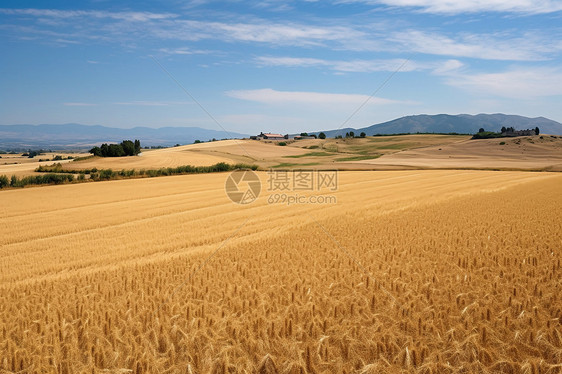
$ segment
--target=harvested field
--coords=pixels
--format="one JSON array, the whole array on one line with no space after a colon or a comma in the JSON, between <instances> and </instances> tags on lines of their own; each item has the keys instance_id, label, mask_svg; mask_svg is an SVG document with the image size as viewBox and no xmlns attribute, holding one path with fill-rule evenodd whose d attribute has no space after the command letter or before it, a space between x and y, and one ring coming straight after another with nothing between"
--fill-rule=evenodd
<instances>
[{"instance_id":1,"label":"harvested field","mask_svg":"<svg viewBox=\"0 0 562 374\"><path fill-rule=\"evenodd\" d=\"M227 174L193 175L0 191L0 372L52 373L153 372L185 373L234 372L289 373L411 372L416 373L504 372L560 373L562 353L561 243L562 174L553 173L465 171L398 171L390 172L340 172L338 191L319 191L323 196L336 195L336 204L267 204L267 190L252 204L239 206L229 201L223 189ZM268 174L259 172L265 190Z\"/></svg>"}]
</instances>

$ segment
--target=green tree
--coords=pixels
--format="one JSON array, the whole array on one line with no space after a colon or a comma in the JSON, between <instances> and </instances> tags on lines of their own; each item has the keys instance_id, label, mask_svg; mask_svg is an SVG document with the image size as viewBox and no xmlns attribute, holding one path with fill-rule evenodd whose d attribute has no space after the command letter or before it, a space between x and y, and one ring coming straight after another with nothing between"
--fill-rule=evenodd
<instances>
[{"instance_id":1,"label":"green tree","mask_svg":"<svg viewBox=\"0 0 562 374\"><path fill-rule=\"evenodd\" d=\"M326 134L324 132L320 132L318 136L320 140L321 139L326 139Z\"/></svg>"},{"instance_id":2,"label":"green tree","mask_svg":"<svg viewBox=\"0 0 562 374\"><path fill-rule=\"evenodd\" d=\"M308 133L304 132L299 135L301 136L308 136Z\"/></svg>"},{"instance_id":3,"label":"green tree","mask_svg":"<svg viewBox=\"0 0 562 374\"><path fill-rule=\"evenodd\" d=\"M126 155L124 151L122 146L119 144L110 144L108 147L107 157L121 157Z\"/></svg>"},{"instance_id":4,"label":"green tree","mask_svg":"<svg viewBox=\"0 0 562 374\"><path fill-rule=\"evenodd\" d=\"M1 175L0 178L0 189L7 187L10 184L7 176L5 175Z\"/></svg>"},{"instance_id":5,"label":"green tree","mask_svg":"<svg viewBox=\"0 0 562 374\"><path fill-rule=\"evenodd\" d=\"M95 156L97 156L102 157L101 148L96 146L89 150L89 153L91 153Z\"/></svg>"},{"instance_id":6,"label":"green tree","mask_svg":"<svg viewBox=\"0 0 562 374\"><path fill-rule=\"evenodd\" d=\"M135 138L134 145L135 151L135 155L138 155L141 151L141 145L140 140L136 139Z\"/></svg>"},{"instance_id":7,"label":"green tree","mask_svg":"<svg viewBox=\"0 0 562 374\"><path fill-rule=\"evenodd\" d=\"M135 145L132 141L128 140L125 140L120 144L122 148L125 155L127 156L131 156L135 155Z\"/></svg>"},{"instance_id":8,"label":"green tree","mask_svg":"<svg viewBox=\"0 0 562 374\"><path fill-rule=\"evenodd\" d=\"M501 133L505 133L507 130L505 126L502 126L501 131Z\"/></svg>"},{"instance_id":9,"label":"green tree","mask_svg":"<svg viewBox=\"0 0 562 374\"><path fill-rule=\"evenodd\" d=\"M349 132L349 137L351 137L351 138L355 137L355 133L352 131Z\"/></svg>"},{"instance_id":10,"label":"green tree","mask_svg":"<svg viewBox=\"0 0 562 374\"><path fill-rule=\"evenodd\" d=\"M10 184L11 187L15 187L17 186L19 181L16 175L12 175L11 177Z\"/></svg>"},{"instance_id":11,"label":"green tree","mask_svg":"<svg viewBox=\"0 0 562 374\"><path fill-rule=\"evenodd\" d=\"M109 145L107 143L103 143L100 147L101 152L101 156L104 157L108 157L109 151Z\"/></svg>"},{"instance_id":12,"label":"green tree","mask_svg":"<svg viewBox=\"0 0 562 374\"><path fill-rule=\"evenodd\" d=\"M365 138L366 137L366 133L365 132L361 132L360 135L361 138Z\"/></svg>"},{"instance_id":13,"label":"green tree","mask_svg":"<svg viewBox=\"0 0 562 374\"><path fill-rule=\"evenodd\" d=\"M538 135L540 134L540 130L539 127L536 127L535 130L535 134Z\"/></svg>"},{"instance_id":14,"label":"green tree","mask_svg":"<svg viewBox=\"0 0 562 374\"><path fill-rule=\"evenodd\" d=\"M486 131L485 130L484 128L480 128L478 132L478 133L482 133Z\"/></svg>"}]
</instances>

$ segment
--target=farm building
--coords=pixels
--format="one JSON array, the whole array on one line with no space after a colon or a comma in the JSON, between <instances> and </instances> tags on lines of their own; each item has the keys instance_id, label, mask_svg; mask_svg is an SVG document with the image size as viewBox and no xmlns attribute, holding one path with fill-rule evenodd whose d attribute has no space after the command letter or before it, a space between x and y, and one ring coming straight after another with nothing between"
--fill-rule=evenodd
<instances>
[{"instance_id":1,"label":"farm building","mask_svg":"<svg viewBox=\"0 0 562 374\"><path fill-rule=\"evenodd\" d=\"M259 135L255 136L251 136L250 138L254 140L262 140L260 139L269 140L282 140L286 139L286 137L280 134L270 133L264 133L262 131Z\"/></svg>"},{"instance_id":2,"label":"farm building","mask_svg":"<svg viewBox=\"0 0 562 374\"><path fill-rule=\"evenodd\" d=\"M507 131L502 131L502 135L509 137L526 136L531 136L538 135L538 134L535 129L515 130L513 128L509 128L505 130Z\"/></svg>"}]
</instances>

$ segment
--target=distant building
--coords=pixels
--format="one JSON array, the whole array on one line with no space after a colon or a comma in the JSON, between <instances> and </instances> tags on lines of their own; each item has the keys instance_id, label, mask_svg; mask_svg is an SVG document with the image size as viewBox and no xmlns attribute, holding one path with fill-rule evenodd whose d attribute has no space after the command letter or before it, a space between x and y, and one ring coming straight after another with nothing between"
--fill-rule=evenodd
<instances>
[{"instance_id":1,"label":"distant building","mask_svg":"<svg viewBox=\"0 0 562 374\"><path fill-rule=\"evenodd\" d=\"M286 134L286 135L271 133L265 133L261 132L259 135L251 136L250 135L250 139L255 140L277 140L275 141L284 140L288 140L313 139L317 139L317 135L306 135L308 136L292 135Z\"/></svg>"},{"instance_id":2,"label":"distant building","mask_svg":"<svg viewBox=\"0 0 562 374\"><path fill-rule=\"evenodd\" d=\"M536 135L536 133L535 129L515 130L511 127L506 129L506 131L502 132L502 135L507 137L528 136L532 136Z\"/></svg>"},{"instance_id":3,"label":"distant building","mask_svg":"<svg viewBox=\"0 0 562 374\"><path fill-rule=\"evenodd\" d=\"M286 137L281 134L269 133L265 133L261 132L259 135L255 136L251 136L250 139L257 140L262 140L260 139L269 140L282 140L287 139Z\"/></svg>"}]
</instances>

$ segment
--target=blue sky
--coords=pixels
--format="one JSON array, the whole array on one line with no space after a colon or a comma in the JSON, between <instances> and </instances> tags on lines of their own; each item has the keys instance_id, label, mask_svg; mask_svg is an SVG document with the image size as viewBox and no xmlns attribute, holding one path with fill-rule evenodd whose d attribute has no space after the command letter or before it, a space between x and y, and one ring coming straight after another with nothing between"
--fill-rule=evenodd
<instances>
[{"instance_id":1,"label":"blue sky","mask_svg":"<svg viewBox=\"0 0 562 374\"><path fill-rule=\"evenodd\" d=\"M220 130L219 126L162 70L161 65L227 130L248 133L263 131L292 132L351 127L357 128L411 114L506 113L533 117L543 116L562 122L562 0L349 0L183 1L46 1L3 0L0 6L0 124L80 123L122 127L196 126Z\"/></svg>"}]
</instances>

